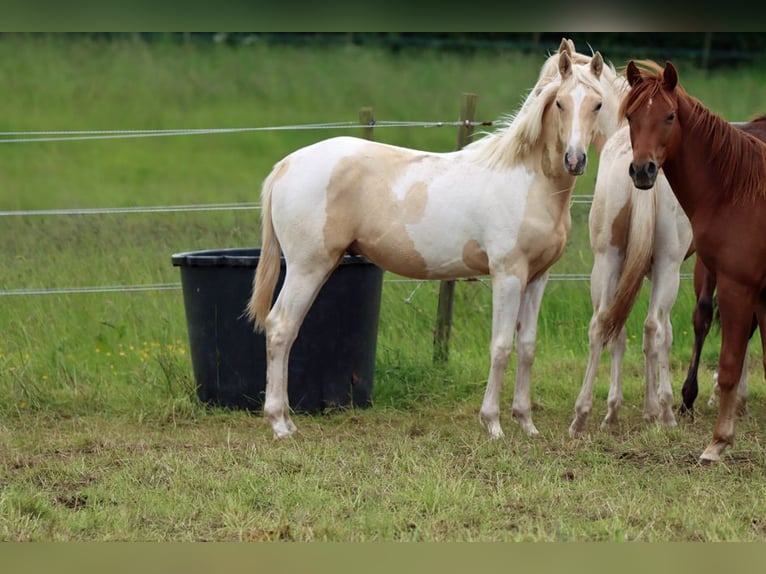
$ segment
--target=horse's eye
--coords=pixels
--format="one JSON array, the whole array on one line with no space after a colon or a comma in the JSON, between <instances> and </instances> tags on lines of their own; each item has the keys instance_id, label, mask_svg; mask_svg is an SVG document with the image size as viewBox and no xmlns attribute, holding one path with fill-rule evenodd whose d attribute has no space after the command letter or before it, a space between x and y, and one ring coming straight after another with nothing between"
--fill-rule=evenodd
<instances>
[{"instance_id":1,"label":"horse's eye","mask_svg":"<svg viewBox=\"0 0 766 574\"><path fill-rule=\"evenodd\" d=\"M630 122L632 118L631 115L632 114L626 114L625 117L628 122Z\"/></svg>"},{"instance_id":2,"label":"horse's eye","mask_svg":"<svg viewBox=\"0 0 766 574\"><path fill-rule=\"evenodd\" d=\"M602 103L600 102L595 106L594 111L598 112L597 111L601 110L602 106Z\"/></svg>"},{"instance_id":3,"label":"horse's eye","mask_svg":"<svg viewBox=\"0 0 766 574\"><path fill-rule=\"evenodd\" d=\"M556 105L559 110L563 110L563 106L561 105L560 101L556 100Z\"/></svg>"},{"instance_id":4,"label":"horse's eye","mask_svg":"<svg viewBox=\"0 0 766 574\"><path fill-rule=\"evenodd\" d=\"M667 119L667 123L671 123L674 121L675 117L675 112L672 112L668 114Z\"/></svg>"}]
</instances>

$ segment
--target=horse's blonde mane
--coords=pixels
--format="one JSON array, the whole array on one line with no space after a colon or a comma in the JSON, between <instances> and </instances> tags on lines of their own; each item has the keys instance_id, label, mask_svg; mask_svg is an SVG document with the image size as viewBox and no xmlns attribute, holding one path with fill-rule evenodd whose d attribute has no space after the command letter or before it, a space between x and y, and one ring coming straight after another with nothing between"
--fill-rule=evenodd
<instances>
[{"instance_id":1,"label":"horse's blonde mane","mask_svg":"<svg viewBox=\"0 0 766 574\"><path fill-rule=\"evenodd\" d=\"M557 72L555 77L541 71L540 78L536 84L530 91L518 110L501 118L498 122L499 127L497 131L490 133L468 145L464 149L476 154L476 159L487 164L491 168L517 165L532 151L539 141L542 134L544 113L553 102L562 84L561 76ZM572 69L574 81L583 83L591 89L602 92L600 82L585 65L574 65Z\"/></svg>"}]
</instances>

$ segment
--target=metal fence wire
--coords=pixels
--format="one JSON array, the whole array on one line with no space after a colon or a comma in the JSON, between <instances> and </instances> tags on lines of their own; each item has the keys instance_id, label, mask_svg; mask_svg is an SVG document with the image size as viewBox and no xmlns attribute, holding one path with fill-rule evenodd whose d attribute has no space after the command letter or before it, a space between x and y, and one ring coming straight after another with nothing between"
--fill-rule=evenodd
<instances>
[{"instance_id":1,"label":"metal fence wire","mask_svg":"<svg viewBox=\"0 0 766 574\"><path fill-rule=\"evenodd\" d=\"M133 138L202 135L256 131L315 130L333 129L422 127L427 128L493 126L492 121L440 121L436 122L416 121L371 121L368 125L357 122L338 122L266 127L230 128L146 130L129 130L0 132L0 144ZM37 217L89 215L165 213L208 211L260 210L260 204L253 202L225 203L116 207L24 210L10 210L0 211L0 217ZM38 288L13 288L0 290L0 296L25 296L145 292L181 289L181 282L135 285L109 285ZM590 281L590 273L550 273L550 281ZM584 204L589 205L592 201L592 195L572 195L571 205ZM422 283L423 280L390 278L383 282L403 282ZM691 279L691 274L682 274L682 279Z\"/></svg>"}]
</instances>

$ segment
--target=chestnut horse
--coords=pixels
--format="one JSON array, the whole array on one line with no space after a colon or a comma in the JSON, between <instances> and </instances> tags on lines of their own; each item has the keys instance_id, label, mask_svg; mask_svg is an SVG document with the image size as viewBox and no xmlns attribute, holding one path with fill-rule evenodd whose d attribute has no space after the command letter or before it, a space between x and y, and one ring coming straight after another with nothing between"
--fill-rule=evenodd
<instances>
[{"instance_id":1,"label":"chestnut horse","mask_svg":"<svg viewBox=\"0 0 766 574\"><path fill-rule=\"evenodd\" d=\"M693 414L693 406L698 394L698 373L701 351L714 319L715 300L714 295L716 283L715 277L705 266L699 256L695 262L693 279L696 302L692 317L694 332L694 345L686 379L682 388L682 401L679 407L679 414ZM766 143L766 115L760 115L753 118L748 122L732 124ZM746 358L739 384L737 388L738 400L737 410L743 414L746 410L748 392L747 387L747 379ZM719 392L719 388L716 381L708 405L713 405ZM757 318L754 315L751 327L751 337L758 325ZM764 372L766 377L766 355L763 359Z\"/></svg>"},{"instance_id":2,"label":"chestnut horse","mask_svg":"<svg viewBox=\"0 0 766 574\"><path fill-rule=\"evenodd\" d=\"M642 70L631 59L625 71L631 89L623 100L622 111L628 122L633 155L629 173L636 187L645 190L653 187L661 167L692 227L697 255L715 278L722 336L718 367L718 383L720 394L717 419L711 441L700 457L701 462L717 462L726 448L734 443L737 398L736 393L752 328L753 314L757 315L763 339L764 317L766 313L766 213L766 144L731 125L685 91L679 81L678 72L670 61L663 68L653 62L646 62Z\"/></svg>"},{"instance_id":3,"label":"chestnut horse","mask_svg":"<svg viewBox=\"0 0 766 574\"><path fill-rule=\"evenodd\" d=\"M503 376L515 338L518 362L512 415L528 435L538 434L531 417L530 372L534 356L538 313L550 266L561 257L571 230L570 201L577 175L583 174L601 106L600 76L604 62L598 53L587 67L574 64L565 48L558 58L558 74L532 89L517 113L502 128L454 152L438 153L416 150L350 137L331 138L298 150L278 162L262 187L262 252L247 313L258 329L266 329L267 381L263 412L277 438L287 437L295 431L287 396L287 368L289 353L304 317L318 292L346 252L362 255L378 266L399 275L422 279L452 279L490 274L492 285L492 326L489 376L478 418L493 439L502 436L499 399ZM282 253L286 264L285 281L275 303L271 306Z\"/></svg>"}]
</instances>

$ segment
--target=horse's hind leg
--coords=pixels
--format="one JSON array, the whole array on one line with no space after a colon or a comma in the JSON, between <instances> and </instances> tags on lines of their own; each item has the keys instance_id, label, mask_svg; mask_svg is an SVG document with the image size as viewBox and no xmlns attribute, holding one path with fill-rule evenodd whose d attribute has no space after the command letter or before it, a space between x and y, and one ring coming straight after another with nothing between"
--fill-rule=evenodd
<instances>
[{"instance_id":1,"label":"horse's hind leg","mask_svg":"<svg viewBox=\"0 0 766 574\"><path fill-rule=\"evenodd\" d=\"M626 348L627 332L626 328L623 326L617 335L612 338L608 343L608 347L610 358L610 385L607 400L607 412L600 426L602 430L612 427L616 427L619 421L618 415L623 401L622 384L622 362Z\"/></svg>"},{"instance_id":2,"label":"horse's hind leg","mask_svg":"<svg viewBox=\"0 0 766 574\"><path fill-rule=\"evenodd\" d=\"M694 273L694 287L696 302L692 319L694 331L694 345L686 379L681 389L682 401L678 410L680 415L688 414L693 416L693 405L698 395L698 371L703 346L710 329L713 317L713 295L715 288L715 276L709 272L698 257L695 262Z\"/></svg>"},{"instance_id":3,"label":"horse's hind leg","mask_svg":"<svg viewBox=\"0 0 766 574\"><path fill-rule=\"evenodd\" d=\"M283 438L291 435L297 429L291 419L287 387L289 354L304 319L317 294L338 262L329 260L323 265L313 260L311 265L287 264L285 279L277 299L266 320L267 380L263 412L265 417L270 423L276 438Z\"/></svg>"},{"instance_id":4,"label":"horse's hind leg","mask_svg":"<svg viewBox=\"0 0 766 574\"><path fill-rule=\"evenodd\" d=\"M680 280L680 266L684 259L675 260L657 259L652 267L652 288L648 312L644 324L644 338L643 349L645 357L645 378L646 382L644 420L653 420L658 418L663 425L670 427L677 426L673 412L672 389L670 378L669 354L673 339L673 332L670 320L670 313L677 297Z\"/></svg>"}]
</instances>

